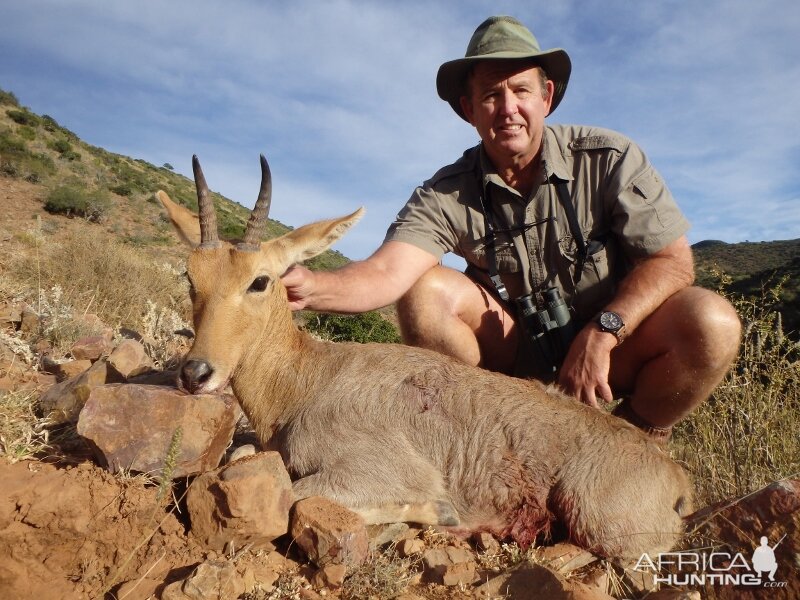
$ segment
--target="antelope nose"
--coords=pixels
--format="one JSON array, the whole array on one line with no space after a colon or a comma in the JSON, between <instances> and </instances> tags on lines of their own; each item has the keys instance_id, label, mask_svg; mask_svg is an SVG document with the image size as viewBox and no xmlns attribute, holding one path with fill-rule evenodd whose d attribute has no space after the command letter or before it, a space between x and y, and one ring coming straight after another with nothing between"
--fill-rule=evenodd
<instances>
[{"instance_id":1,"label":"antelope nose","mask_svg":"<svg viewBox=\"0 0 800 600\"><path fill-rule=\"evenodd\" d=\"M180 373L181 381L184 386L190 393L194 393L210 378L213 373L212 367L206 361L198 360L189 360L183 366Z\"/></svg>"}]
</instances>

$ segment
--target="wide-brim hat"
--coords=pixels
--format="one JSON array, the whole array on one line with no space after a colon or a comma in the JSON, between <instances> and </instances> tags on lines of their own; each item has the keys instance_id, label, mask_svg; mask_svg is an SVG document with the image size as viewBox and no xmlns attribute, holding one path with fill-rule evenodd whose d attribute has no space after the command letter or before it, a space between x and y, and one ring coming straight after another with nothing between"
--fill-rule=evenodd
<instances>
[{"instance_id":1,"label":"wide-brim hat","mask_svg":"<svg viewBox=\"0 0 800 600\"><path fill-rule=\"evenodd\" d=\"M484 21L476 30L469 42L464 58L453 60L442 64L437 74L437 91L439 96L450 104L454 111L463 119L467 120L460 106L460 97L467 94L466 86L468 74L477 62L489 60L518 60L523 63L542 67L555 86L550 112L554 111L563 98L571 71L571 62L567 53L562 49L558 48L542 51L534 35L517 19L507 16L493 16Z\"/></svg>"}]
</instances>

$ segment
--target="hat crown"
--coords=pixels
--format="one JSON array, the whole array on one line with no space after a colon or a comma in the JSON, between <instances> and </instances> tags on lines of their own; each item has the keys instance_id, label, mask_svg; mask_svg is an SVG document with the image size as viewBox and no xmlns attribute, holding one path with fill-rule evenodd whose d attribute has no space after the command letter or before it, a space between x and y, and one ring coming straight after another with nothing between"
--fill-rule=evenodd
<instances>
[{"instance_id":1,"label":"hat crown","mask_svg":"<svg viewBox=\"0 0 800 600\"><path fill-rule=\"evenodd\" d=\"M534 35L518 20L509 16L493 16L485 20L475 31L468 44L465 58L475 57L502 52L518 52L523 53L532 52L536 53L540 52L540 47Z\"/></svg>"}]
</instances>

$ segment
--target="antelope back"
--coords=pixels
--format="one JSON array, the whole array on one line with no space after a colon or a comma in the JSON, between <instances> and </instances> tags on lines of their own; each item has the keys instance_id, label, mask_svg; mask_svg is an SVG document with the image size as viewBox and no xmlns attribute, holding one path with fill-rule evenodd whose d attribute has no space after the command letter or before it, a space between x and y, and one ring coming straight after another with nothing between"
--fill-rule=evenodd
<instances>
[{"instance_id":1,"label":"antelope back","mask_svg":"<svg viewBox=\"0 0 800 600\"><path fill-rule=\"evenodd\" d=\"M163 205L180 237L193 248L186 264L193 310L195 340L184 364L203 363L205 377L187 386L191 392L213 392L225 387L247 353L267 351L264 345L287 343L286 332L293 329L285 289L279 280L289 267L323 252L344 234L363 215L363 208L345 217L309 224L269 241L261 242L271 200L271 178L267 161L261 156L262 184L256 204L250 216L243 241L219 240L213 204L197 157L192 157L198 196L199 216L172 201L161 189L155 195Z\"/></svg>"}]
</instances>

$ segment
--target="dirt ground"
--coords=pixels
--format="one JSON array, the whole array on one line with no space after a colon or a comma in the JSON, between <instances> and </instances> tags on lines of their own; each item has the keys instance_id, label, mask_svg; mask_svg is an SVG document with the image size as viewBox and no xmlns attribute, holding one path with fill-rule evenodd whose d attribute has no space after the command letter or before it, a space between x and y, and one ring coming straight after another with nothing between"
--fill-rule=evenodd
<instances>
[{"instance_id":1,"label":"dirt ground","mask_svg":"<svg viewBox=\"0 0 800 600\"><path fill-rule=\"evenodd\" d=\"M126 581L147 575L149 579L171 581L179 578L204 558L204 553L187 537L184 526L174 512L166 512L167 499L159 501L157 487L144 487L142 479L120 480L88 462L69 467L28 460L12 464L2 460L0 469L3 492L0 500L0 596L4 598L35 598L39 600L82 598L101 598L104 592Z\"/></svg>"}]
</instances>

